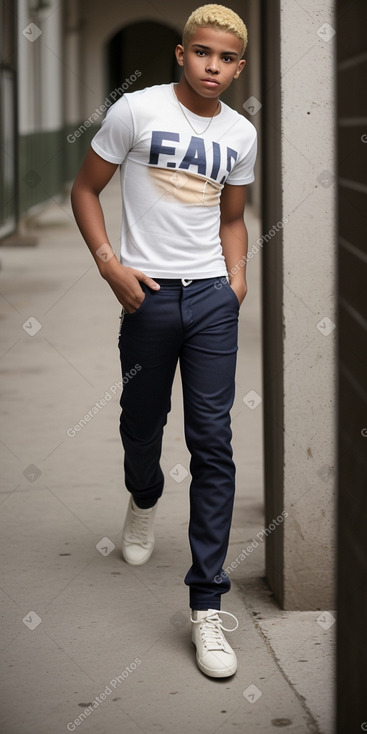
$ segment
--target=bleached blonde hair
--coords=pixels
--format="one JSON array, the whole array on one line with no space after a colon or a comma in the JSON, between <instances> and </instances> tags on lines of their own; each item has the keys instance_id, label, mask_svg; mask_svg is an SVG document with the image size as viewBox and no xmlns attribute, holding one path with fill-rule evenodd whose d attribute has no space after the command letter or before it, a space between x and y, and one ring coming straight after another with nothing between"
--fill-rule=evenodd
<instances>
[{"instance_id":1,"label":"bleached blonde hair","mask_svg":"<svg viewBox=\"0 0 367 734\"><path fill-rule=\"evenodd\" d=\"M212 27L216 29L232 33L238 37L243 43L242 55L244 54L248 40L248 35L246 26L237 13L230 9L222 5L216 4L206 4L193 11L186 22L183 32L183 46L186 48L190 40L198 27Z\"/></svg>"}]
</instances>

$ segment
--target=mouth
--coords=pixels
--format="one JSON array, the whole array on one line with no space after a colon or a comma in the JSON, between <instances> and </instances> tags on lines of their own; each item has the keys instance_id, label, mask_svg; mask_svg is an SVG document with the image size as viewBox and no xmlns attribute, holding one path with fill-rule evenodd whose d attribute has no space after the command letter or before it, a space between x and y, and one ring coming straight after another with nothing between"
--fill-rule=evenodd
<instances>
[{"instance_id":1,"label":"mouth","mask_svg":"<svg viewBox=\"0 0 367 734\"><path fill-rule=\"evenodd\" d=\"M214 88L218 86L219 86L219 82L216 80L210 78L206 78L201 80L203 84L207 85L209 87Z\"/></svg>"}]
</instances>

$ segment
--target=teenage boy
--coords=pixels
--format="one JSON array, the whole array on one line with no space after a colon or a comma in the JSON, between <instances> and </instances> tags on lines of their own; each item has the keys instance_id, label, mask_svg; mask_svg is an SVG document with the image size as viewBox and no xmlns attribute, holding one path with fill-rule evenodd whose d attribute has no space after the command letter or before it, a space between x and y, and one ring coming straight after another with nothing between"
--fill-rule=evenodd
<instances>
[{"instance_id":1,"label":"teenage boy","mask_svg":"<svg viewBox=\"0 0 367 734\"><path fill-rule=\"evenodd\" d=\"M246 186L254 180L253 170L256 154L256 130L248 120L219 100L220 96L241 73L246 63L242 58L247 44L247 28L237 14L224 6L212 4L200 7L191 14L184 29L182 45L176 46L176 60L184 71L178 84L158 85L122 96L110 109L88 153L72 189L72 202L76 221L102 275L122 305L119 347L123 375L133 374L122 390L120 431L124 450L125 485L131 494L123 531L122 552L126 562L136 566L148 562L154 546L153 522L165 480L160 465L163 430L169 413L172 383L178 361L182 380L186 442L191 455L190 518L188 531L193 563L184 580L190 590L192 633L199 669L210 677L233 676L237 667L236 655L222 634L225 629L219 614L221 595L230 589L230 580L222 569L228 546L235 486L235 467L232 459L230 417L234 393L239 308L246 294L245 265L248 241L244 217ZM119 165L121 169L123 219L120 262L108 242L99 196Z\"/></svg>"}]
</instances>

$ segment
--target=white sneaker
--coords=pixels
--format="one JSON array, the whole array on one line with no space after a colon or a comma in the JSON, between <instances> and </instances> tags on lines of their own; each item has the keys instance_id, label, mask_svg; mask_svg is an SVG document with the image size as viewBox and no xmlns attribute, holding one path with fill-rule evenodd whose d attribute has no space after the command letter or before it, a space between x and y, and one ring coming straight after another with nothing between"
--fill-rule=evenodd
<instances>
[{"instance_id":1,"label":"white sneaker","mask_svg":"<svg viewBox=\"0 0 367 734\"><path fill-rule=\"evenodd\" d=\"M205 611L197 610L193 610L191 619L192 625L192 641L196 648L196 658L199 669L208 676L219 678L233 675L237 669L237 661L236 656L223 634L223 630L229 632L234 631L238 626L238 621L235 616L227 612L210 609ZM231 630L223 627L219 614L227 614L236 620L236 626Z\"/></svg>"},{"instance_id":2,"label":"white sneaker","mask_svg":"<svg viewBox=\"0 0 367 734\"><path fill-rule=\"evenodd\" d=\"M131 494L124 525L122 535L122 554L125 561L131 565L142 565L147 562L152 554L154 546L154 539L153 526L158 502L152 508L144 509L139 508L135 503Z\"/></svg>"}]
</instances>

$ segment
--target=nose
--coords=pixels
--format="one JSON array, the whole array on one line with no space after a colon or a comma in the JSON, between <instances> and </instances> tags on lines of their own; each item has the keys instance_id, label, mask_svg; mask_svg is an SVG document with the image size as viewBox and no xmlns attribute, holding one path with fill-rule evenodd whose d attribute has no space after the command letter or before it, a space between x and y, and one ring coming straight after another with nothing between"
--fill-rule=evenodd
<instances>
[{"instance_id":1,"label":"nose","mask_svg":"<svg viewBox=\"0 0 367 734\"><path fill-rule=\"evenodd\" d=\"M214 57L210 57L206 66L206 71L215 74L219 73L219 64L218 60Z\"/></svg>"}]
</instances>

